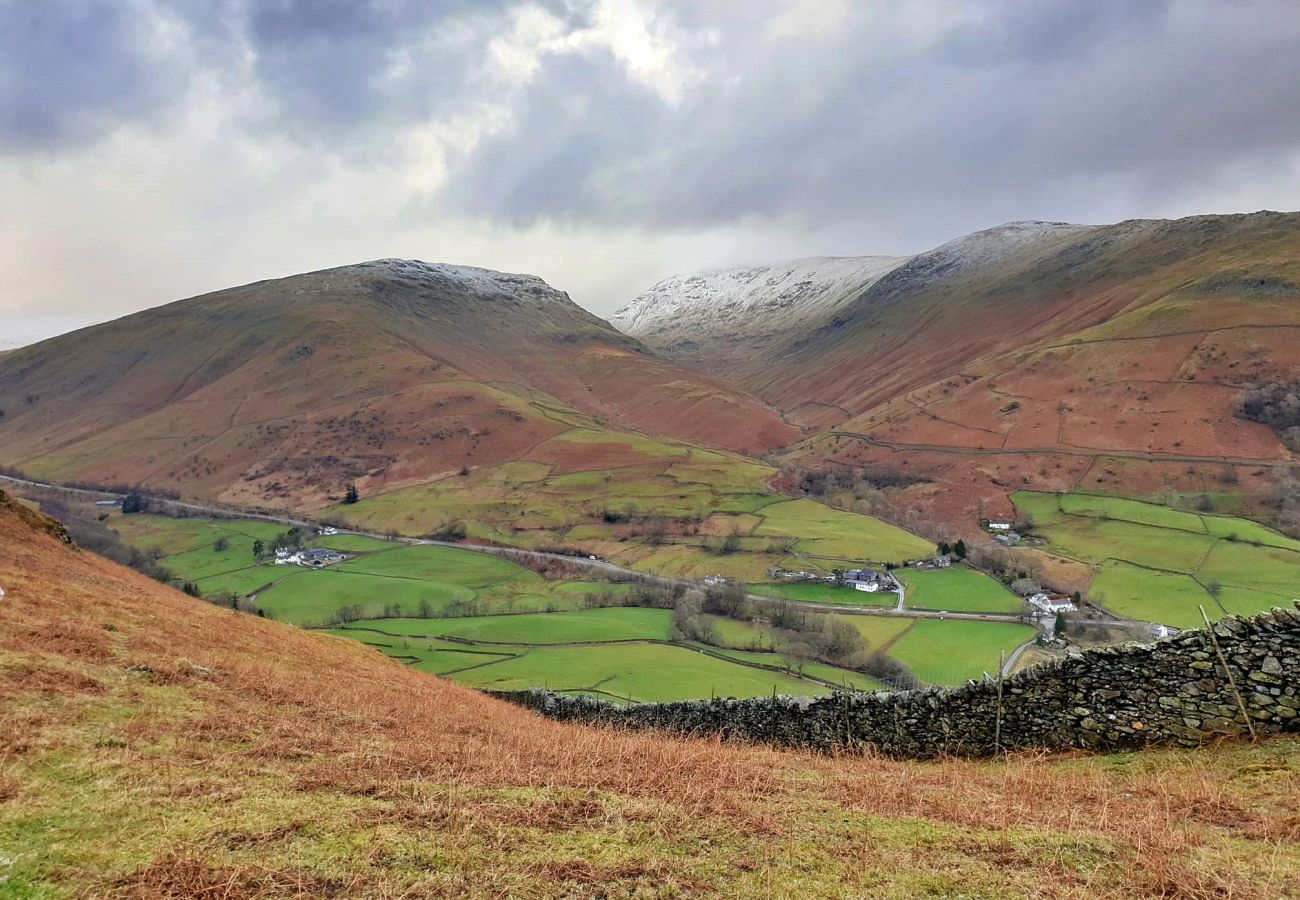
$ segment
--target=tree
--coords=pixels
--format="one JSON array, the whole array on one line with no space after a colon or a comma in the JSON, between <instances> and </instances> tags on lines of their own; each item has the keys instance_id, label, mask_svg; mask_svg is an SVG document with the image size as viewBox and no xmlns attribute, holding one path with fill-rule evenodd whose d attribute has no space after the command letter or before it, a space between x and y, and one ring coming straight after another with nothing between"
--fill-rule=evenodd
<instances>
[{"instance_id":1,"label":"tree","mask_svg":"<svg viewBox=\"0 0 1300 900\"><path fill-rule=\"evenodd\" d=\"M347 504L354 504L358 502L359 496L357 489L354 483L349 483L346 487L344 502Z\"/></svg>"},{"instance_id":2,"label":"tree","mask_svg":"<svg viewBox=\"0 0 1300 900\"><path fill-rule=\"evenodd\" d=\"M213 550L216 552L223 552L229 549L229 542L227 536L223 536L214 541Z\"/></svg>"},{"instance_id":3,"label":"tree","mask_svg":"<svg viewBox=\"0 0 1300 900\"><path fill-rule=\"evenodd\" d=\"M1039 584L1031 579L1023 576L1013 580L1010 586L1013 592L1022 597L1028 597L1039 592L1040 588Z\"/></svg>"},{"instance_id":4,"label":"tree","mask_svg":"<svg viewBox=\"0 0 1300 900\"><path fill-rule=\"evenodd\" d=\"M1222 586L1220 582L1216 580L1212 580L1207 583L1206 588L1212 597L1216 599L1220 596Z\"/></svg>"},{"instance_id":5,"label":"tree","mask_svg":"<svg viewBox=\"0 0 1300 900\"><path fill-rule=\"evenodd\" d=\"M259 558L265 553L265 543L260 539L255 539L252 547L252 551L255 558Z\"/></svg>"},{"instance_id":6,"label":"tree","mask_svg":"<svg viewBox=\"0 0 1300 900\"><path fill-rule=\"evenodd\" d=\"M137 493L132 493L125 497L122 502L122 510L123 514L127 514L140 513L145 511L147 504L143 497Z\"/></svg>"},{"instance_id":7,"label":"tree","mask_svg":"<svg viewBox=\"0 0 1300 900\"><path fill-rule=\"evenodd\" d=\"M950 545L945 541L940 541L936 548L939 555L948 555L951 551Z\"/></svg>"},{"instance_id":8,"label":"tree","mask_svg":"<svg viewBox=\"0 0 1300 900\"><path fill-rule=\"evenodd\" d=\"M965 559L967 556L967 548L963 539L958 539L953 547L953 551L959 559Z\"/></svg>"}]
</instances>

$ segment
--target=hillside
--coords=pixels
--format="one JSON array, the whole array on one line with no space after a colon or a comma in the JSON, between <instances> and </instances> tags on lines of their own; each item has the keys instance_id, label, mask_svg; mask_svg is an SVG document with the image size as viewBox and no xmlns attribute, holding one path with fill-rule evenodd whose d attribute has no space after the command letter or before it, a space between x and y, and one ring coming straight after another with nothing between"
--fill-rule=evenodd
<instances>
[{"instance_id":1,"label":"hillside","mask_svg":"<svg viewBox=\"0 0 1300 900\"><path fill-rule=\"evenodd\" d=\"M1090 757L1033 755L992 762L913 763L817 756L556 724L400 665L363 646L206 605L57 541L53 527L0 503L0 873L11 896L378 896L771 895L1180 896L1276 897L1300 890L1297 820L1300 778L1293 739L1204 750Z\"/></svg>"},{"instance_id":2,"label":"hillside","mask_svg":"<svg viewBox=\"0 0 1300 900\"><path fill-rule=\"evenodd\" d=\"M233 288L163 306L7 353L0 360L0 460L41 477L109 483L140 483L228 501L313 507L340 495L345 481L356 481L368 493L518 459L529 448L574 429L648 432L734 451L761 452L787 443L797 434L772 409L709 378L661 360L535 277L399 260L381 260ZM589 456L591 447L569 441L568 450Z\"/></svg>"},{"instance_id":3,"label":"hillside","mask_svg":"<svg viewBox=\"0 0 1300 900\"><path fill-rule=\"evenodd\" d=\"M890 271L905 263L907 258L878 256L806 258L776 265L737 268L668 277L631 300L609 318L610 323L671 358L699 366L708 371L731 373L758 354L796 339L808 323L831 316Z\"/></svg>"},{"instance_id":4,"label":"hillside","mask_svg":"<svg viewBox=\"0 0 1300 900\"><path fill-rule=\"evenodd\" d=\"M1265 213L1136 221L1100 226L1021 221L974 233L902 261L828 309L814 296L781 307L782 331L765 330L762 342L746 338L743 324L698 314L705 290L679 278L633 302L617 321L652 345L763 398L809 430L821 432L785 455L788 462L829 461L909 473L929 482L896 499L895 508L947 523L1014 514L1008 496L1014 488L1220 495L1229 510L1273 517L1269 499L1286 490L1278 475L1295 461L1279 431L1236 416L1243 396L1256 386L1300 379L1300 213ZM692 358L678 332L656 320L654 310L670 311L690 322L702 351ZM722 305L740 323L749 314L742 304Z\"/></svg>"},{"instance_id":5,"label":"hillside","mask_svg":"<svg viewBox=\"0 0 1300 900\"><path fill-rule=\"evenodd\" d=\"M1300 214L1260 213L1246 216L1206 216L1174 221L1138 221L1092 229L1055 232L1003 257L931 283L910 284L909 273L918 260L890 273L845 318L844 334L787 348L784 363L804 375L783 382L749 386L793 404L799 391L836 405L849 417L805 447L812 455L846 462L903 466L937 480L928 490L940 520L1011 514L1008 489L1087 490L1127 493L1229 493L1258 499L1276 490L1275 477L1295 460L1277 431L1235 416L1242 396L1255 384L1295 380L1300 371ZM872 378L846 376L860 359Z\"/></svg>"}]
</instances>

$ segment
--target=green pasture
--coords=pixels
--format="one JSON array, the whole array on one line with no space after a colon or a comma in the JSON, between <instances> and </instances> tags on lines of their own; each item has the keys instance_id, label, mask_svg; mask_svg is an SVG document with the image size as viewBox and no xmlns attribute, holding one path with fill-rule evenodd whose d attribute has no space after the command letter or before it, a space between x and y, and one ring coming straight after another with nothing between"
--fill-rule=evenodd
<instances>
[{"instance_id":1,"label":"green pasture","mask_svg":"<svg viewBox=\"0 0 1300 900\"><path fill-rule=\"evenodd\" d=\"M326 625L331 616L343 607L358 606L366 618L381 617L386 607L396 604L404 611L415 612L425 600L434 612L444 609L452 602L472 600L475 595L473 589L450 582L437 582L400 578L384 578L338 570L297 569L258 596L258 605L276 619L298 625Z\"/></svg>"},{"instance_id":2,"label":"green pasture","mask_svg":"<svg viewBox=\"0 0 1300 900\"><path fill-rule=\"evenodd\" d=\"M762 523L753 531L756 536L793 537L798 539L797 549L810 555L852 561L896 562L925 556L933 551L932 545L923 539L873 517L860 515L829 507L808 499L799 499L775 503L761 510Z\"/></svg>"},{"instance_id":3,"label":"green pasture","mask_svg":"<svg viewBox=\"0 0 1300 900\"><path fill-rule=\"evenodd\" d=\"M555 690L604 692L645 702L707 698L711 696L746 698L782 694L808 697L828 693L830 689L783 673L770 672L732 663L707 654L677 646L661 644L624 644L529 649L517 657L452 675L452 679L479 689L516 690L537 686Z\"/></svg>"},{"instance_id":4,"label":"green pasture","mask_svg":"<svg viewBox=\"0 0 1300 900\"><path fill-rule=\"evenodd\" d=\"M1089 597L1118 616L1146 621L1156 622L1181 628L1193 628L1203 626L1199 607L1203 607L1212 620L1223 614L1215 600L1191 575L1144 568L1117 560L1106 560L1094 577L1089 588Z\"/></svg>"},{"instance_id":5,"label":"green pasture","mask_svg":"<svg viewBox=\"0 0 1300 900\"><path fill-rule=\"evenodd\" d=\"M336 566L337 570L393 578L403 578L437 582L449 581L470 588L479 589L509 581L542 581L540 576L500 556L488 553L425 545L401 547L355 557Z\"/></svg>"},{"instance_id":6,"label":"green pasture","mask_svg":"<svg viewBox=\"0 0 1300 900\"><path fill-rule=\"evenodd\" d=\"M840 617L842 621L850 622L865 638L871 651L878 652L886 648L894 640L910 628L916 620L911 618L892 616L860 615L846 615Z\"/></svg>"},{"instance_id":7,"label":"green pasture","mask_svg":"<svg viewBox=\"0 0 1300 900\"><path fill-rule=\"evenodd\" d=\"M611 608L548 613L417 619L410 618L382 619L352 623L349 627L370 628L383 632L418 637L451 637L491 643L524 644L563 644L635 640L667 640L671 617L669 610L615 607Z\"/></svg>"},{"instance_id":8,"label":"green pasture","mask_svg":"<svg viewBox=\"0 0 1300 900\"><path fill-rule=\"evenodd\" d=\"M281 579L301 571L296 567L279 567L272 565L253 565L242 568L198 578L195 582L200 592L206 596L221 594L233 594L237 596L246 596Z\"/></svg>"},{"instance_id":9,"label":"green pasture","mask_svg":"<svg viewBox=\"0 0 1300 900\"><path fill-rule=\"evenodd\" d=\"M900 569L893 573L904 582L906 605L910 608L941 610L961 612L1015 613L1022 610L1022 602L999 582L986 574L960 565L955 565L945 569Z\"/></svg>"},{"instance_id":10,"label":"green pasture","mask_svg":"<svg viewBox=\"0 0 1300 900\"><path fill-rule=\"evenodd\" d=\"M955 685L980 676L985 672L996 675L999 664L999 651L1005 651L1008 657L1015 648L1035 637L1037 631L1031 626L1005 623L962 620L919 619L891 645L888 655L909 668L918 679L929 684Z\"/></svg>"},{"instance_id":11,"label":"green pasture","mask_svg":"<svg viewBox=\"0 0 1300 900\"><path fill-rule=\"evenodd\" d=\"M750 584L750 592L764 596L813 603L889 608L896 606L898 597L896 593L890 592L870 593L832 584L808 582Z\"/></svg>"},{"instance_id":12,"label":"green pasture","mask_svg":"<svg viewBox=\"0 0 1300 900\"><path fill-rule=\"evenodd\" d=\"M320 537L314 542L319 546L345 553L365 553L385 551L395 548L394 542L362 535L344 533Z\"/></svg>"},{"instance_id":13,"label":"green pasture","mask_svg":"<svg viewBox=\"0 0 1300 900\"><path fill-rule=\"evenodd\" d=\"M1226 614L1249 615L1289 601L1300 592L1300 543L1249 519L1184 511L1126 498L1089 495L1018 492L1012 496L1018 508L1033 515L1035 533L1046 539L1051 551L1098 566L1088 595L1116 614L1181 627L1193 627L1201 622L1198 607L1202 602L1212 619ZM1217 587L1218 597L1211 596L1210 587Z\"/></svg>"},{"instance_id":14,"label":"green pasture","mask_svg":"<svg viewBox=\"0 0 1300 900\"><path fill-rule=\"evenodd\" d=\"M465 646L443 641L414 639L388 636L351 627L346 629L329 629L325 633L355 641L359 641L396 660L418 670L432 674L441 675L467 668L511 658L517 651Z\"/></svg>"}]
</instances>

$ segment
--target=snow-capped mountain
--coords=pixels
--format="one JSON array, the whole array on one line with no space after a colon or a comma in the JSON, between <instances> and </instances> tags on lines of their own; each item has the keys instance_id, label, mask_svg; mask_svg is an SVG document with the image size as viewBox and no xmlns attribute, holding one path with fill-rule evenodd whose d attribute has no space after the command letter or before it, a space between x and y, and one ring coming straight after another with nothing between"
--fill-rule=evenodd
<instances>
[{"instance_id":1,"label":"snow-capped mountain","mask_svg":"<svg viewBox=\"0 0 1300 900\"><path fill-rule=\"evenodd\" d=\"M868 256L864 257L819 257L799 259L776 265L735 268L667 278L637 296L609 318L612 325L661 349L691 352L713 341L763 341L805 321L826 316L846 304L880 278L907 261L907 257Z\"/></svg>"},{"instance_id":2,"label":"snow-capped mountain","mask_svg":"<svg viewBox=\"0 0 1300 900\"><path fill-rule=\"evenodd\" d=\"M357 274L372 274L429 288L471 293L481 300L501 298L527 303L554 299L569 304L568 294L552 287L541 278L530 274L507 273L478 267L440 263L430 263L420 260L396 258L384 258L341 267L335 271Z\"/></svg>"}]
</instances>

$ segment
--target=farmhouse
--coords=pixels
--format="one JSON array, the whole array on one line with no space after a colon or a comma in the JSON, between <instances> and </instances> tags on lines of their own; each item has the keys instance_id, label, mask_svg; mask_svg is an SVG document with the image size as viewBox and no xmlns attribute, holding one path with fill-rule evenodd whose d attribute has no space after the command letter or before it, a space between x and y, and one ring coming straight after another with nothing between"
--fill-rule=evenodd
<instances>
[{"instance_id":1,"label":"farmhouse","mask_svg":"<svg viewBox=\"0 0 1300 900\"><path fill-rule=\"evenodd\" d=\"M986 526L989 531L1008 531L1012 528L1012 523L1003 521L989 521Z\"/></svg>"},{"instance_id":2,"label":"farmhouse","mask_svg":"<svg viewBox=\"0 0 1300 900\"><path fill-rule=\"evenodd\" d=\"M872 593L893 590L895 586L892 576L871 570L861 569L854 569L844 572L843 583L857 590Z\"/></svg>"},{"instance_id":3,"label":"farmhouse","mask_svg":"<svg viewBox=\"0 0 1300 900\"><path fill-rule=\"evenodd\" d=\"M321 567L340 561L344 558L343 554L324 548L318 548L304 551L300 555L302 565Z\"/></svg>"},{"instance_id":4,"label":"farmhouse","mask_svg":"<svg viewBox=\"0 0 1300 900\"><path fill-rule=\"evenodd\" d=\"M1012 530L994 535L994 540L1004 545L1010 545L1015 543L1021 539L1020 535Z\"/></svg>"},{"instance_id":5,"label":"farmhouse","mask_svg":"<svg viewBox=\"0 0 1300 900\"><path fill-rule=\"evenodd\" d=\"M1049 613L1072 611L1077 608L1069 597L1063 595L1038 592L1028 597L1027 602L1037 610Z\"/></svg>"},{"instance_id":6,"label":"farmhouse","mask_svg":"<svg viewBox=\"0 0 1300 900\"><path fill-rule=\"evenodd\" d=\"M945 554L941 554L932 559L932 564L937 568L948 568L951 564L951 559L949 555Z\"/></svg>"}]
</instances>

